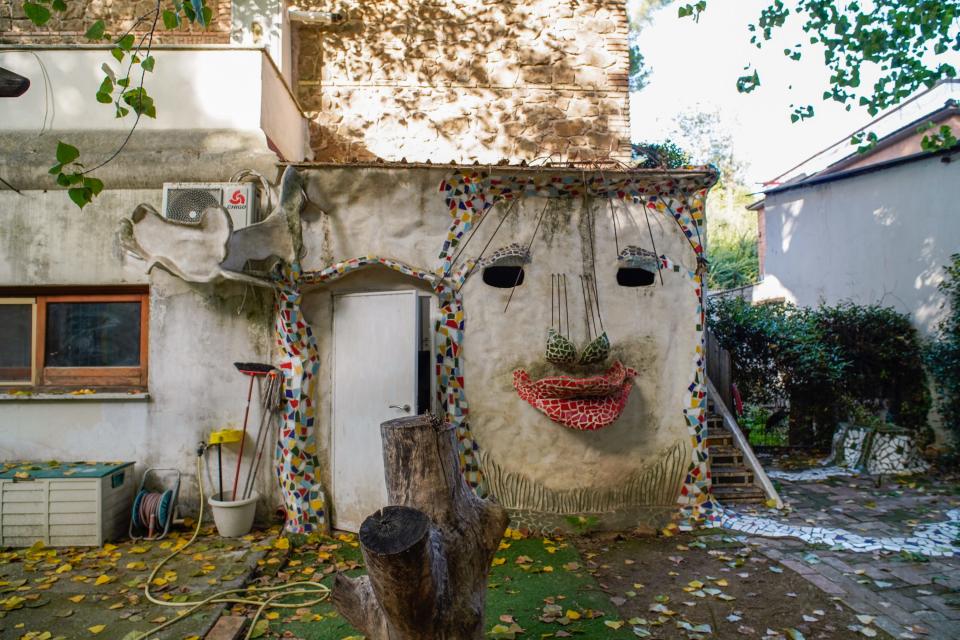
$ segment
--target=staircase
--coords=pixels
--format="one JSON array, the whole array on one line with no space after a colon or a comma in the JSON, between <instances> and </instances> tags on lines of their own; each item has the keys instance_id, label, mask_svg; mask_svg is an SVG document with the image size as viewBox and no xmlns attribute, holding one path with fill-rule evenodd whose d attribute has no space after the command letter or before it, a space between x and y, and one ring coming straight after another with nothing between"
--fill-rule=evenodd
<instances>
[{"instance_id":1,"label":"staircase","mask_svg":"<svg viewBox=\"0 0 960 640\"><path fill-rule=\"evenodd\" d=\"M761 466L729 407L733 406L731 387L733 366L730 354L721 347L708 328L705 339L707 374L706 378L707 402L707 442L713 494L721 504L750 503L763 503L769 500L772 506L783 508L783 502Z\"/></svg>"},{"instance_id":2,"label":"staircase","mask_svg":"<svg viewBox=\"0 0 960 640\"><path fill-rule=\"evenodd\" d=\"M722 415L715 412L713 398L708 398L707 431L707 443L713 487L713 495L723 504L746 503L762 503L767 499L763 488L755 483L755 474L747 465L742 452L736 445L732 433L725 428Z\"/></svg>"}]
</instances>

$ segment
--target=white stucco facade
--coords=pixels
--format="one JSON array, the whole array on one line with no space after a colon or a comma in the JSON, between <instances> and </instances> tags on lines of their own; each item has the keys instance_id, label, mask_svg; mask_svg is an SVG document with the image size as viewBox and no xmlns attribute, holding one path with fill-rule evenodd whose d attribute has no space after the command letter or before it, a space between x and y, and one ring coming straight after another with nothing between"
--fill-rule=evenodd
<instances>
[{"instance_id":1,"label":"white stucco facade","mask_svg":"<svg viewBox=\"0 0 960 640\"><path fill-rule=\"evenodd\" d=\"M804 306L849 301L859 304L880 304L910 315L919 332L931 334L942 316L944 298L937 289L952 254L960 250L960 205L954 189L960 182L960 162L942 161L949 156L931 156L832 180L769 192L765 199L766 239L765 267L762 282L751 291L753 300L782 299Z\"/></svg>"}]
</instances>

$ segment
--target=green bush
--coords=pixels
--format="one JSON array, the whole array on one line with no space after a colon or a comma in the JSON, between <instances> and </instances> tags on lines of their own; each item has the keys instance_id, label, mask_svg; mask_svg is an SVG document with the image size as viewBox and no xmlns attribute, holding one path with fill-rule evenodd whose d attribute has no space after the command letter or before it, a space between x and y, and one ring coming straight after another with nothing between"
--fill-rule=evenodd
<instances>
[{"instance_id":1,"label":"green bush","mask_svg":"<svg viewBox=\"0 0 960 640\"><path fill-rule=\"evenodd\" d=\"M926 347L926 363L934 382L937 407L946 427L952 436L951 445L955 453L960 454L960 254L953 254L951 258L951 263L945 267L946 277L939 287L946 297L945 304L948 308L948 313L938 327L937 335Z\"/></svg>"},{"instance_id":2,"label":"green bush","mask_svg":"<svg viewBox=\"0 0 960 640\"><path fill-rule=\"evenodd\" d=\"M678 145L669 140L665 140L661 143L632 143L632 159L641 161L638 166L645 168L658 168L662 162L666 167L672 169L679 168L692 163L690 155Z\"/></svg>"},{"instance_id":3,"label":"green bush","mask_svg":"<svg viewBox=\"0 0 960 640\"><path fill-rule=\"evenodd\" d=\"M855 407L866 407L873 411L888 410L890 420L924 437L928 434L926 415L930 405L923 367L921 343L907 316L879 306L859 306L847 303L810 309L783 303L752 305L739 298L713 299L708 309L708 322L720 345L731 353L734 364L734 379L747 403L772 403L785 399L790 403L789 426L791 444L824 446L829 444L836 422L847 418Z\"/></svg>"},{"instance_id":4,"label":"green bush","mask_svg":"<svg viewBox=\"0 0 960 640\"><path fill-rule=\"evenodd\" d=\"M758 250L756 236L741 235L737 236L731 236L718 234L711 240L709 255L708 287L712 290L722 290L744 286L757 282L759 275Z\"/></svg>"}]
</instances>

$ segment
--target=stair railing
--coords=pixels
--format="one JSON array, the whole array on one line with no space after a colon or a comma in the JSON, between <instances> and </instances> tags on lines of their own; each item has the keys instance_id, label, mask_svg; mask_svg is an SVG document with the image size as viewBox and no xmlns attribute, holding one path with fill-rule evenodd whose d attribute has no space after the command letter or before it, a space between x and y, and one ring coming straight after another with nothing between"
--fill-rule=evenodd
<instances>
[{"instance_id":1,"label":"stair railing","mask_svg":"<svg viewBox=\"0 0 960 640\"><path fill-rule=\"evenodd\" d=\"M721 415L725 428L731 432L734 442L743 455L746 465L754 472L755 481L759 484L767 498L774 501L776 508L782 509L784 505L780 496L773 484L768 477L750 445L748 440L741 430L735 418L711 380L708 375L706 382L708 395L713 398L715 407Z\"/></svg>"}]
</instances>

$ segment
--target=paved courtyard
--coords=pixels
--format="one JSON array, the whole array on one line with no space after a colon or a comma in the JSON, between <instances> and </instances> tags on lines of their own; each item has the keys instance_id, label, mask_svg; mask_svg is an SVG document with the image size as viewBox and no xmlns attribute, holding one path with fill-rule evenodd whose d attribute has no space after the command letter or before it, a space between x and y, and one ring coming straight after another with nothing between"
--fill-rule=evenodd
<instances>
[{"instance_id":1,"label":"paved courtyard","mask_svg":"<svg viewBox=\"0 0 960 640\"><path fill-rule=\"evenodd\" d=\"M812 545L796 539L746 536L745 541L767 557L793 570L826 593L843 602L859 614L874 617L872 624L896 638L934 638L946 640L960 638L960 557L929 557L908 552L877 551L867 552L844 551L825 545ZM797 526L839 528L871 538L892 538L909 536L918 528L947 520L947 512L960 506L960 484L955 477L946 479L932 475L909 478L884 478L879 485L868 476L833 477L819 481L779 481L781 494L791 510L787 516L762 508L752 512Z\"/></svg>"}]
</instances>

